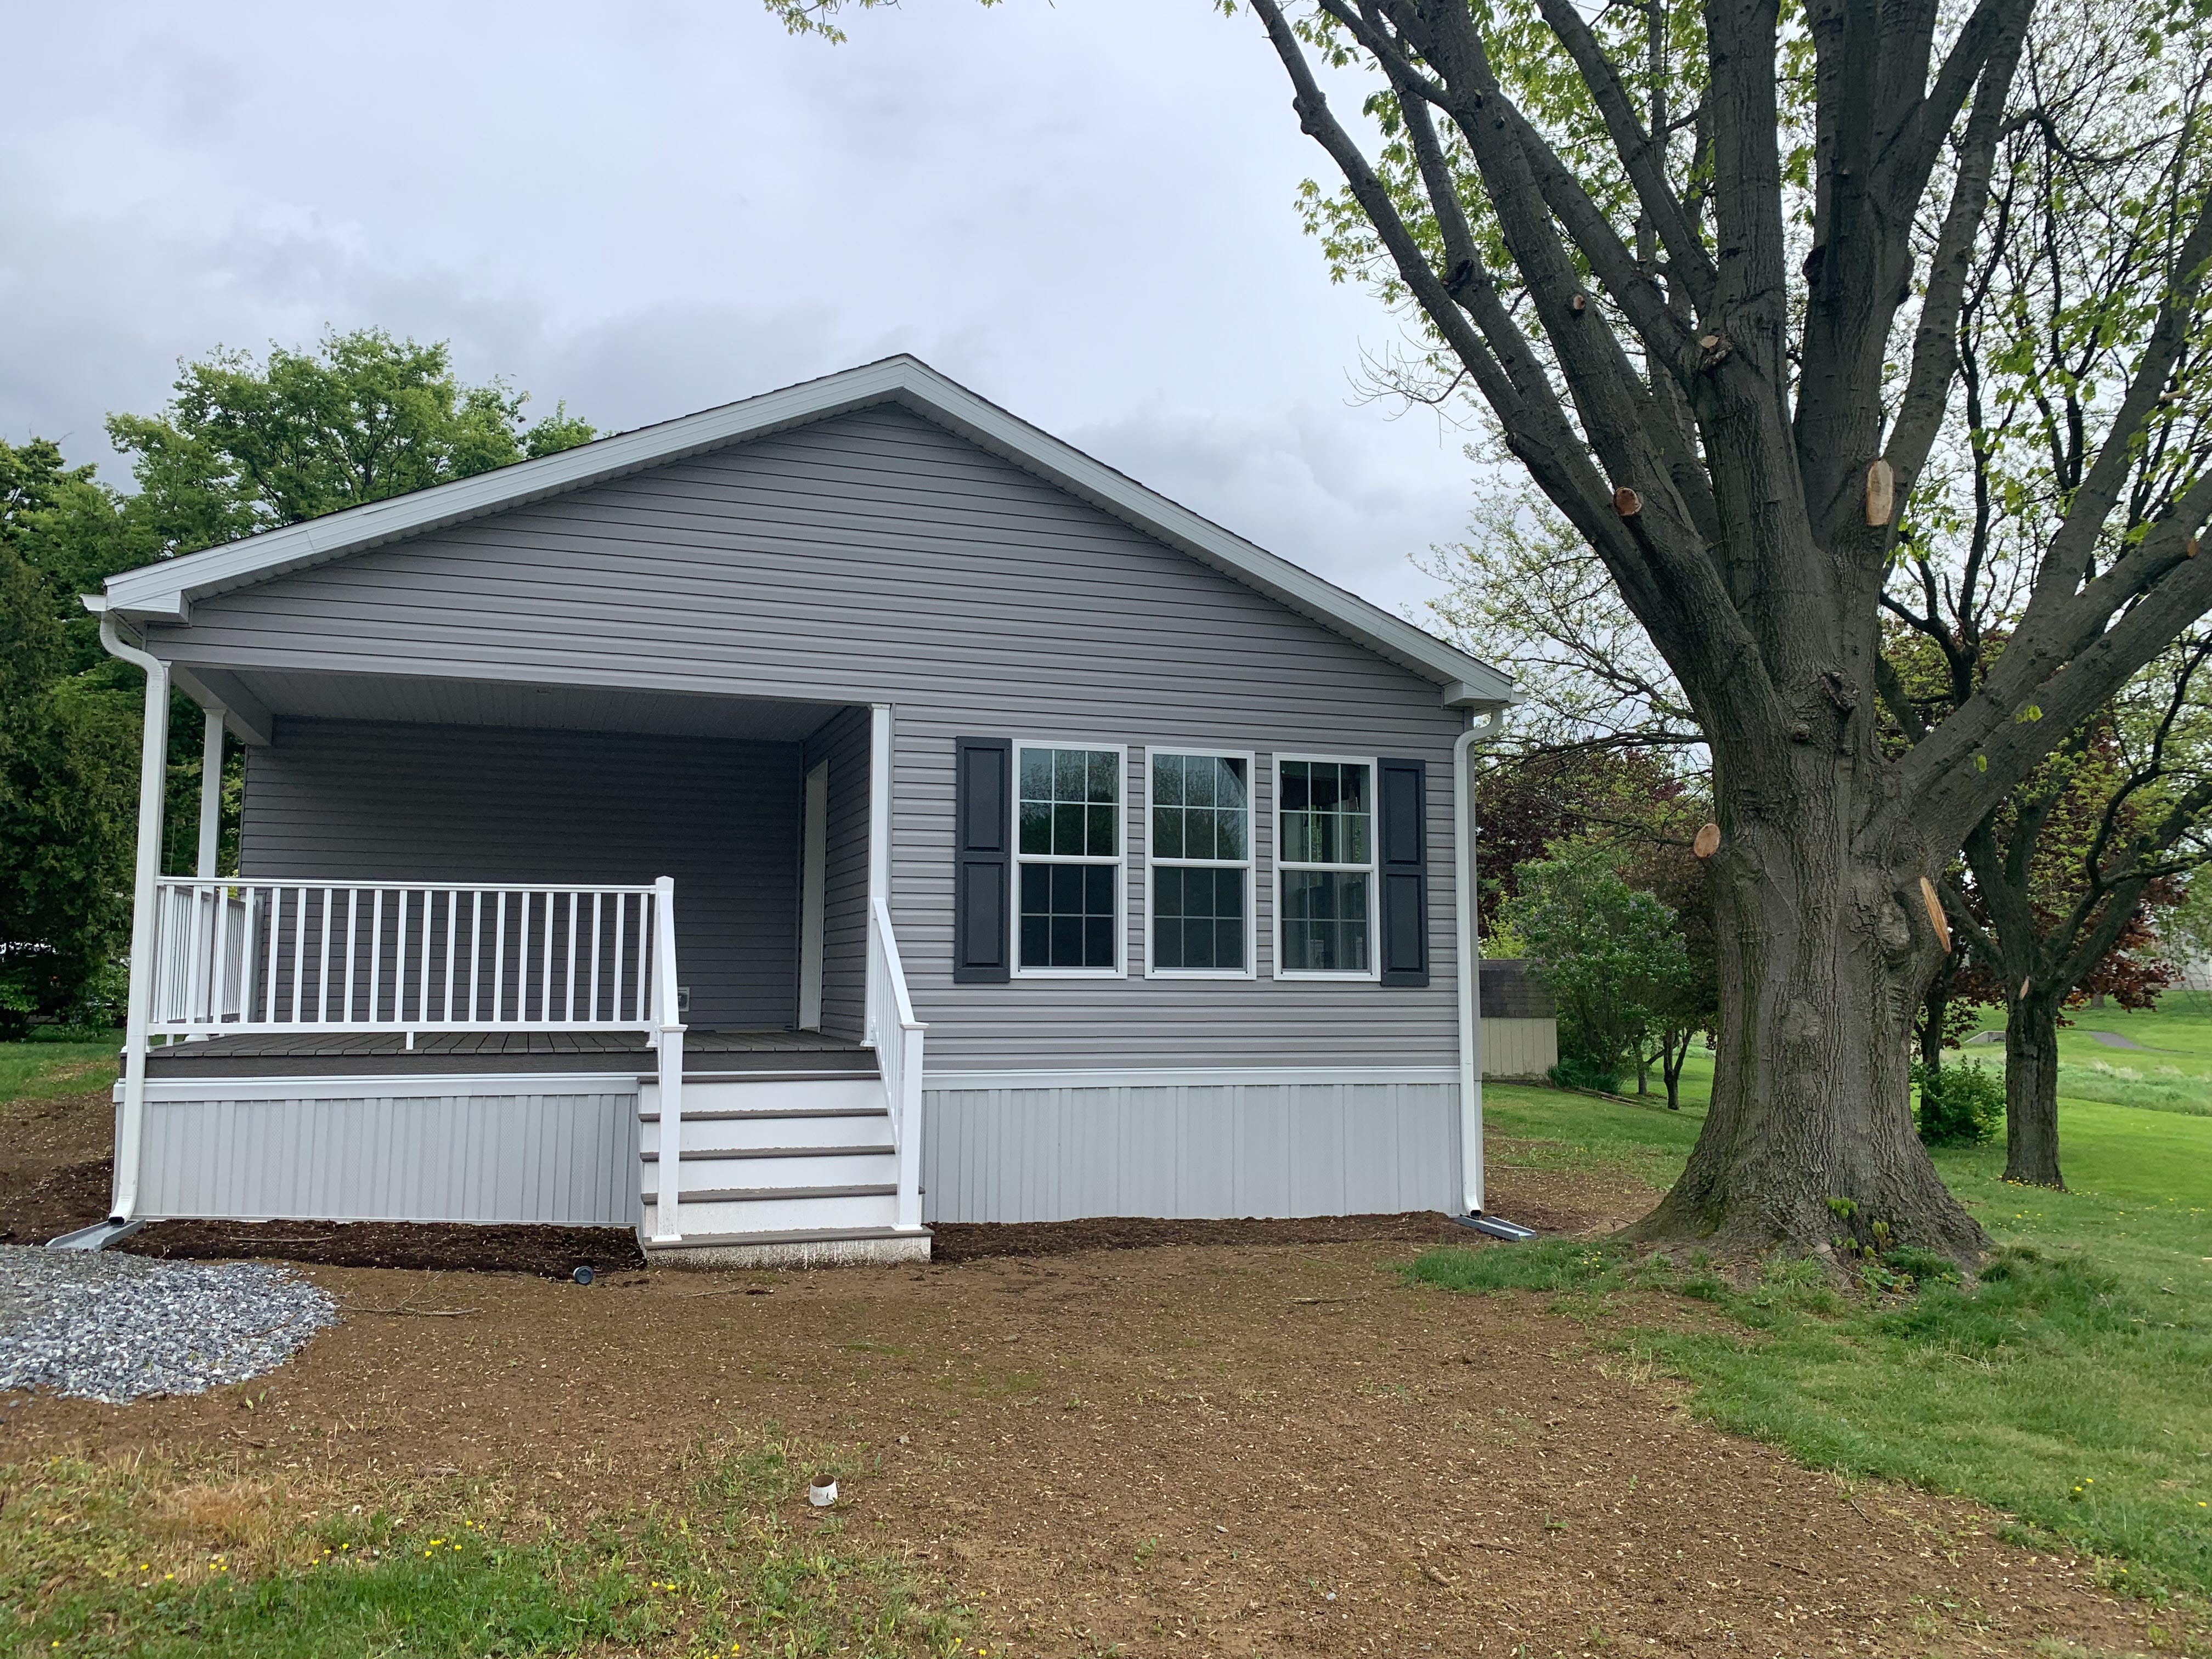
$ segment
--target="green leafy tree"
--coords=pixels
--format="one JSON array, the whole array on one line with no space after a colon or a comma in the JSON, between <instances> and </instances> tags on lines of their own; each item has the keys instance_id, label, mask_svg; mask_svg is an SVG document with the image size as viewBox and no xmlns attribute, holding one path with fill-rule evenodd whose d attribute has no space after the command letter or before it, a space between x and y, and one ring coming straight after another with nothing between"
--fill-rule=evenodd
<instances>
[{"instance_id":1,"label":"green leafy tree","mask_svg":"<svg viewBox=\"0 0 2212 1659\"><path fill-rule=\"evenodd\" d=\"M113 963L126 943L142 702L136 673L106 657L78 597L118 572L264 530L574 447L596 434L562 407L532 424L523 419L526 397L499 383L467 386L453 373L448 349L367 330L328 337L313 354L272 347L264 362L228 351L184 366L169 404L155 416L112 416L108 433L131 460L136 494L113 493L45 439L0 448L0 1036L17 1034L33 1018L109 1018ZM187 868L193 854L202 755L200 711L180 696L172 704L166 867ZM224 796L234 805L239 794L235 760Z\"/></svg>"},{"instance_id":2,"label":"green leafy tree","mask_svg":"<svg viewBox=\"0 0 2212 1659\"><path fill-rule=\"evenodd\" d=\"M312 354L271 346L265 361L228 350L184 367L168 407L156 416L112 416L106 428L117 448L131 455L139 492L127 507L165 555L190 552L251 533L477 474L590 441L595 430L557 405L552 416L526 425L522 413L529 398L497 381L467 386L453 373L447 345L396 339L379 329L326 337Z\"/></svg>"},{"instance_id":3,"label":"green leafy tree","mask_svg":"<svg viewBox=\"0 0 2212 1659\"><path fill-rule=\"evenodd\" d=\"M18 1037L33 1018L105 1017L87 1006L127 930L128 867L135 726L132 698L118 695L86 651L76 585L86 570L117 556L120 544L113 501L84 468L68 468L57 445L35 439L20 447L0 441L0 1036Z\"/></svg>"},{"instance_id":4,"label":"green leafy tree","mask_svg":"<svg viewBox=\"0 0 2212 1659\"><path fill-rule=\"evenodd\" d=\"M1553 996L1559 1019L1562 1080L1579 1080L1608 1088L1677 1014L1693 971L1673 911L1653 894L1632 886L1618 870L1613 849L1593 839L1569 841L1548 857L1522 864L1516 872L1516 894L1499 908L1499 921L1528 951L1536 977Z\"/></svg>"}]
</instances>

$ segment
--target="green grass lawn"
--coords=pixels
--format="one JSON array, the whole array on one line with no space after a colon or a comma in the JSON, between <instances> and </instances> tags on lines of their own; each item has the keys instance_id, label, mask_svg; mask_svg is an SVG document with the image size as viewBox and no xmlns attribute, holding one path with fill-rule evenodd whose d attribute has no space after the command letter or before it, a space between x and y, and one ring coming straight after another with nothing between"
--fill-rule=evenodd
<instances>
[{"instance_id":1,"label":"green grass lawn","mask_svg":"<svg viewBox=\"0 0 2212 1659\"><path fill-rule=\"evenodd\" d=\"M100 1041L45 1041L0 1042L0 1102L90 1091L112 1083L121 1038L119 1032Z\"/></svg>"},{"instance_id":2,"label":"green grass lawn","mask_svg":"<svg viewBox=\"0 0 2212 1659\"><path fill-rule=\"evenodd\" d=\"M1798 1265L1745 1287L1689 1261L1653 1267L1619 1247L1567 1243L1430 1253L1413 1266L1416 1277L1458 1291L1552 1291L1606 1340L1626 1342L1691 1382L1695 1410L1726 1428L1778 1442L1809 1464L1962 1493L2016 1516L2031 1530L2109 1558L2112 1582L2212 1593L2212 1118L2066 1097L2061 1103L2062 1158L2073 1190L2061 1194L2002 1183L2001 1146L1938 1152L1938 1169L1990 1231L1999 1250L1978 1286L1931 1281L1906 1291L1841 1291ZM1516 1161L1608 1162L1662 1182L1678 1170L1703 1119L1699 1104L1677 1114L1547 1091L1492 1086L1484 1090L1487 1132L1516 1139ZM1693 1298L1729 1316L1673 1322L1654 1289Z\"/></svg>"},{"instance_id":3,"label":"green grass lawn","mask_svg":"<svg viewBox=\"0 0 2212 1659\"><path fill-rule=\"evenodd\" d=\"M2061 1097L2195 1115L2212 1116L2212 993L2169 992L2154 1010L2132 1012L2114 1007L2075 1009L2059 1034ZM2001 1072L2003 1061L2002 1043L1967 1044L1963 1054ZM1984 1010L1982 1030L2002 1031L2002 1011ZM2142 1045L2137 1048L2118 1048L2097 1041L2098 1031Z\"/></svg>"},{"instance_id":4,"label":"green grass lawn","mask_svg":"<svg viewBox=\"0 0 2212 1659\"><path fill-rule=\"evenodd\" d=\"M796 1525L786 1518L811 1468L850 1473L858 1464L830 1450L791 1448L771 1436L694 1454L678 1507L651 1506L567 1532L483 1482L392 1491L386 1502L350 1504L133 1456L99 1462L70 1456L0 1469L9 1502L0 1517L0 1650L9 1654L169 1659L213 1653L247 1659L378 1659L394 1655L469 1656L656 1652L706 1656L848 1653L868 1659L912 1659L962 1652L969 1612L901 1556L857 1544L836 1516Z\"/></svg>"}]
</instances>

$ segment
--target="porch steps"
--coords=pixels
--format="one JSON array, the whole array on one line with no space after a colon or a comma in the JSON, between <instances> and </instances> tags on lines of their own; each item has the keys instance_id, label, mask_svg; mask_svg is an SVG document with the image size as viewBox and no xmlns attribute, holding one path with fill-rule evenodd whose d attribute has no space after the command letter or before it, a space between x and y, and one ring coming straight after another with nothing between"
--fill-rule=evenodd
<instances>
[{"instance_id":1,"label":"porch steps","mask_svg":"<svg viewBox=\"0 0 2212 1659\"><path fill-rule=\"evenodd\" d=\"M639 1079L641 1234L653 1258L714 1263L791 1262L909 1256L926 1248L927 1237L896 1229L898 1165L891 1121L877 1073L850 1070L834 1073L686 1073L679 1189L678 1247L655 1247L662 1137L657 1079Z\"/></svg>"}]
</instances>

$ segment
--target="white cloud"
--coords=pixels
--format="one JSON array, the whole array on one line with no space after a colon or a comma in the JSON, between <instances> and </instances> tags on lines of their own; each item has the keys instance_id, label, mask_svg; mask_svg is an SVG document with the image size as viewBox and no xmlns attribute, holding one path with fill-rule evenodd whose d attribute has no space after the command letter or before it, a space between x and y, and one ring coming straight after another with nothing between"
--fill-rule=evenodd
<instances>
[{"instance_id":1,"label":"white cloud","mask_svg":"<svg viewBox=\"0 0 2212 1659\"><path fill-rule=\"evenodd\" d=\"M1226 21L1187 0L1028 0L987 10L962 0L924 0L855 18L848 46L790 39L746 0L603 9L574 0L465 8L403 0L376 16L251 0L210 0L185 29L156 3L52 8L16 21L20 62L0 136L0 436L60 436L80 458L108 460L100 417L160 404L180 358L368 324L452 343L465 374L495 374L610 428L642 424L903 349L1261 544L1395 608L1427 591L1406 556L1461 529L1468 472L1456 435L1352 400L1346 373L1398 325L1360 294L1332 286L1290 209L1296 182L1324 165L1288 114L1286 89L1247 16Z\"/></svg>"}]
</instances>

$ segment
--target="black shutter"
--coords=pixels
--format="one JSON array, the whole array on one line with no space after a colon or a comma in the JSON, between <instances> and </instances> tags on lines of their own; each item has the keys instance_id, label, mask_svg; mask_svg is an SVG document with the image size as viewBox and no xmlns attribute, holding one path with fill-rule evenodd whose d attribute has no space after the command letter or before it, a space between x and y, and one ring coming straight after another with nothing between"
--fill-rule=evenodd
<instances>
[{"instance_id":1,"label":"black shutter","mask_svg":"<svg viewBox=\"0 0 2212 1659\"><path fill-rule=\"evenodd\" d=\"M1382 759L1378 762L1379 831L1378 836L1382 947L1381 981L1384 986L1425 987L1429 983L1425 827L1425 763L1417 759Z\"/></svg>"},{"instance_id":2,"label":"black shutter","mask_svg":"<svg viewBox=\"0 0 2212 1659\"><path fill-rule=\"evenodd\" d=\"M1010 979L1010 840L1012 823L1012 744L1009 739L962 738L956 740L954 983L961 984L1005 983Z\"/></svg>"}]
</instances>

